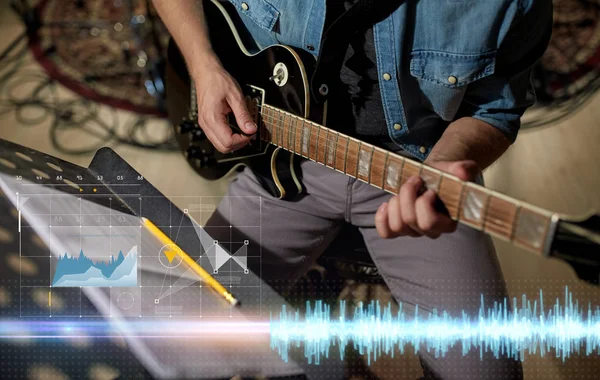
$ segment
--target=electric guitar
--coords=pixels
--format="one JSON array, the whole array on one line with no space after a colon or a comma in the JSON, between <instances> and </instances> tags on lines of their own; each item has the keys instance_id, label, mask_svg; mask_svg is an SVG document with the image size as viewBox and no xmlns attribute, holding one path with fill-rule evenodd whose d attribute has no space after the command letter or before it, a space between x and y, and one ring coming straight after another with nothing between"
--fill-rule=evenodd
<instances>
[{"instance_id":1,"label":"electric guitar","mask_svg":"<svg viewBox=\"0 0 600 380\"><path fill-rule=\"evenodd\" d=\"M249 109L259 128L256 139L247 147L233 154L220 154L211 144L197 124L197 105L194 87L190 80L183 58L173 42L169 48L169 63L167 69L167 101L170 118L175 128L178 141L189 163L203 178L218 179L240 165L250 165L263 184L273 195L282 199L292 199L302 192L298 162L303 158L319 163L392 194L397 194L403 182L413 175L420 176L428 188L435 190L451 218L545 257L556 257L570 264L581 279L597 284L600 280L600 215L594 215L587 218L572 218L560 215L514 199L427 166L421 163L387 151L324 127L326 108L313 100L308 82L316 63L314 57L306 52L282 45L273 45L252 55L245 46L250 43L237 31L242 24L237 13L231 4L205 0L204 8L213 47L226 70L238 81L245 95ZM238 130L234 118L230 116L230 126Z\"/></svg>"}]
</instances>

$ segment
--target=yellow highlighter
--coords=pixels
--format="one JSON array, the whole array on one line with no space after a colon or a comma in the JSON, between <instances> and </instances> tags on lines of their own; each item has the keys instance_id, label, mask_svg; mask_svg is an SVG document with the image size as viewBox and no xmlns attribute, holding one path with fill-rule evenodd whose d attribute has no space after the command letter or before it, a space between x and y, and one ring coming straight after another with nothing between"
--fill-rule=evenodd
<instances>
[{"instance_id":1,"label":"yellow highlighter","mask_svg":"<svg viewBox=\"0 0 600 380\"><path fill-rule=\"evenodd\" d=\"M154 224L146 218L141 217L145 227L164 245L170 245L175 247L175 253L180 256L185 263L197 274L202 278L202 280L228 301L232 306L238 306L239 302L226 288L215 279L194 260L178 246Z\"/></svg>"}]
</instances>

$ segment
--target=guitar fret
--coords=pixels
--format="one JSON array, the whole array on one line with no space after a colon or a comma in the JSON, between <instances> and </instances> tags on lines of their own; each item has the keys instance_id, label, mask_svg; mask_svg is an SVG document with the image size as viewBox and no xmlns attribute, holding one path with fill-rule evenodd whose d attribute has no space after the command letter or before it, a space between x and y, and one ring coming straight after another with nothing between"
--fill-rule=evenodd
<instances>
[{"instance_id":1,"label":"guitar fret","mask_svg":"<svg viewBox=\"0 0 600 380\"><path fill-rule=\"evenodd\" d=\"M362 143L360 140L358 144L357 158L357 162L355 174L354 178L358 178L358 174L360 165L360 155L362 144Z\"/></svg>"},{"instance_id":2,"label":"guitar fret","mask_svg":"<svg viewBox=\"0 0 600 380\"><path fill-rule=\"evenodd\" d=\"M334 151L333 168L336 169L337 169L337 157L338 143L340 135L340 133L339 132L335 133L337 134L336 139Z\"/></svg>"},{"instance_id":3,"label":"guitar fret","mask_svg":"<svg viewBox=\"0 0 600 380\"><path fill-rule=\"evenodd\" d=\"M490 195L481 188L479 188L469 183L466 187L463 204L461 207L462 215L462 221L471 226L478 229L482 229L484 224L483 213ZM488 198L483 198L486 194Z\"/></svg>"},{"instance_id":4,"label":"guitar fret","mask_svg":"<svg viewBox=\"0 0 600 380\"><path fill-rule=\"evenodd\" d=\"M347 173L347 166L348 152L348 148L350 143L350 139L348 138L347 137L347 141L346 148L344 158L344 173Z\"/></svg>"},{"instance_id":5,"label":"guitar fret","mask_svg":"<svg viewBox=\"0 0 600 380\"><path fill-rule=\"evenodd\" d=\"M492 196L489 192L486 201L486 203L483 209L482 216L482 227L485 228L485 223L489 209L490 204L492 199Z\"/></svg>"},{"instance_id":6,"label":"guitar fret","mask_svg":"<svg viewBox=\"0 0 600 380\"><path fill-rule=\"evenodd\" d=\"M268 114L264 114L265 118L262 119L263 129L264 129L263 140L267 141L271 141L271 132L267 124L268 120ZM266 118L266 122L265 120Z\"/></svg>"},{"instance_id":7,"label":"guitar fret","mask_svg":"<svg viewBox=\"0 0 600 380\"><path fill-rule=\"evenodd\" d=\"M315 124L311 124L310 130L311 129L310 141L310 145L312 154L310 156L311 159L315 161L317 160L317 155L319 152L317 149L317 144L319 141L318 136L319 138L319 128ZM316 133L312 130L316 128ZM313 137L315 142L313 145Z\"/></svg>"},{"instance_id":8,"label":"guitar fret","mask_svg":"<svg viewBox=\"0 0 600 380\"><path fill-rule=\"evenodd\" d=\"M289 135L289 129L287 124L290 123L291 123L291 115L287 115L289 120L288 121L286 124L285 114L284 113L283 123L283 127L281 139L282 139L281 143L282 147L287 148L289 147L285 145L287 140L288 142L288 138L285 137Z\"/></svg>"},{"instance_id":9,"label":"guitar fret","mask_svg":"<svg viewBox=\"0 0 600 380\"><path fill-rule=\"evenodd\" d=\"M327 165L327 159L328 143L329 129L325 129L326 132L325 137L325 147L323 161L323 163L326 167Z\"/></svg>"},{"instance_id":10,"label":"guitar fret","mask_svg":"<svg viewBox=\"0 0 600 380\"><path fill-rule=\"evenodd\" d=\"M318 146L319 148L319 137L321 130L321 128L317 126L317 132L315 148L315 162L319 163L318 162L318 158L319 152Z\"/></svg>"},{"instance_id":11,"label":"guitar fret","mask_svg":"<svg viewBox=\"0 0 600 380\"><path fill-rule=\"evenodd\" d=\"M299 144L299 148L296 150L299 155L303 157L304 139L304 120L301 120L302 124L302 125L300 128L300 138L297 144Z\"/></svg>"},{"instance_id":12,"label":"guitar fret","mask_svg":"<svg viewBox=\"0 0 600 380\"><path fill-rule=\"evenodd\" d=\"M306 121L302 119L302 139L301 143L302 147L301 154L302 157L308 158L307 154L308 150L308 140L309 136L306 135Z\"/></svg>"},{"instance_id":13,"label":"guitar fret","mask_svg":"<svg viewBox=\"0 0 600 380\"><path fill-rule=\"evenodd\" d=\"M273 143L276 145L278 145L278 139L280 132L279 128L277 128L277 121L273 113L272 117L273 127Z\"/></svg>"},{"instance_id":14,"label":"guitar fret","mask_svg":"<svg viewBox=\"0 0 600 380\"><path fill-rule=\"evenodd\" d=\"M340 139L348 139L348 137L342 136L340 137L338 134L338 139L337 143L336 152L335 169L341 172L343 172L344 166L345 164L343 148L347 145L343 144L343 140L340 143Z\"/></svg>"},{"instance_id":15,"label":"guitar fret","mask_svg":"<svg viewBox=\"0 0 600 380\"><path fill-rule=\"evenodd\" d=\"M310 159L310 155L311 137L312 129L312 125L309 121L308 134L308 147L307 158Z\"/></svg>"},{"instance_id":16,"label":"guitar fret","mask_svg":"<svg viewBox=\"0 0 600 380\"><path fill-rule=\"evenodd\" d=\"M519 217L519 214L522 208L522 206L517 204L514 219L512 224L511 233L510 231L509 241L514 241L516 231L517 221Z\"/></svg>"},{"instance_id":17,"label":"guitar fret","mask_svg":"<svg viewBox=\"0 0 600 380\"><path fill-rule=\"evenodd\" d=\"M388 191L392 193L397 194L399 191L402 181L402 177L406 160L399 156L396 156L389 159L385 176L386 180L385 181L384 190Z\"/></svg>"},{"instance_id":18,"label":"guitar fret","mask_svg":"<svg viewBox=\"0 0 600 380\"><path fill-rule=\"evenodd\" d=\"M317 161L318 151L318 135L320 130L319 126L311 122L311 136L310 143L312 151L311 157L312 160ZM317 131L312 131L312 129L314 129ZM313 141L314 139L314 143L313 145Z\"/></svg>"},{"instance_id":19,"label":"guitar fret","mask_svg":"<svg viewBox=\"0 0 600 380\"><path fill-rule=\"evenodd\" d=\"M389 160L389 152L386 152L386 156L383 169L382 178L381 189L384 189L385 187L385 182L387 170L387 168Z\"/></svg>"},{"instance_id":20,"label":"guitar fret","mask_svg":"<svg viewBox=\"0 0 600 380\"><path fill-rule=\"evenodd\" d=\"M460 220L461 215L462 205L466 185L463 181L463 183L461 183L461 187L457 209L457 217L456 215L457 220Z\"/></svg>"},{"instance_id":21,"label":"guitar fret","mask_svg":"<svg viewBox=\"0 0 600 380\"><path fill-rule=\"evenodd\" d=\"M273 111L269 109L267 109L267 115L266 113L268 124L265 124L266 128L267 126L268 132L269 142L272 142L274 137L273 134L274 133L273 126L273 119L271 115Z\"/></svg>"},{"instance_id":22,"label":"guitar fret","mask_svg":"<svg viewBox=\"0 0 600 380\"><path fill-rule=\"evenodd\" d=\"M279 146L284 147L285 138L286 124L286 114L281 114L281 112L278 118L279 128Z\"/></svg>"},{"instance_id":23,"label":"guitar fret","mask_svg":"<svg viewBox=\"0 0 600 380\"><path fill-rule=\"evenodd\" d=\"M311 138L313 137L312 134L312 122L308 121L306 127L308 132L307 139L307 147L306 158L310 160L311 158L311 153L314 149L315 148L311 149Z\"/></svg>"},{"instance_id":24,"label":"guitar fret","mask_svg":"<svg viewBox=\"0 0 600 380\"><path fill-rule=\"evenodd\" d=\"M431 189L438 193L439 188L439 184L442 177L441 173L433 168L425 167L420 170L420 176L423 181L428 189Z\"/></svg>"},{"instance_id":25,"label":"guitar fret","mask_svg":"<svg viewBox=\"0 0 600 380\"><path fill-rule=\"evenodd\" d=\"M283 114L283 116L281 120L282 126L281 141L281 145L283 148L287 148L286 143L286 142L289 139L285 136L288 136L289 132L289 127L288 129L289 122L290 124L292 120L292 116L289 114Z\"/></svg>"},{"instance_id":26,"label":"guitar fret","mask_svg":"<svg viewBox=\"0 0 600 380\"><path fill-rule=\"evenodd\" d=\"M277 146L281 146L280 142L283 129L281 125L282 120L281 119L281 114L279 111L278 114L273 113L275 114L273 115L278 115L273 117L273 121L274 125L273 127L276 132L276 136L275 143Z\"/></svg>"},{"instance_id":27,"label":"guitar fret","mask_svg":"<svg viewBox=\"0 0 600 380\"><path fill-rule=\"evenodd\" d=\"M438 196L442 201L446 207L451 218L458 219L459 210L460 194L462 191L462 187L461 182L453 177L450 177L443 173L440 175L440 179L437 192Z\"/></svg>"},{"instance_id":28,"label":"guitar fret","mask_svg":"<svg viewBox=\"0 0 600 380\"><path fill-rule=\"evenodd\" d=\"M415 176L419 176L420 171L422 167L421 163L406 161L408 160L404 160L404 163L402 171L401 180L401 184L402 186L406 182L409 177Z\"/></svg>"},{"instance_id":29,"label":"guitar fret","mask_svg":"<svg viewBox=\"0 0 600 380\"><path fill-rule=\"evenodd\" d=\"M500 237L508 240L510 238L515 220L517 205L513 202L504 199L497 196L492 195L485 220L484 227L487 232L492 233Z\"/></svg>"},{"instance_id":30,"label":"guitar fret","mask_svg":"<svg viewBox=\"0 0 600 380\"><path fill-rule=\"evenodd\" d=\"M369 183L371 171L371 166L373 149L369 149L370 145L369 144L359 143L358 161L358 165L357 178L364 182Z\"/></svg>"},{"instance_id":31,"label":"guitar fret","mask_svg":"<svg viewBox=\"0 0 600 380\"><path fill-rule=\"evenodd\" d=\"M285 149L285 134L287 130L286 123L287 125L286 118L290 116L286 114L283 114L283 116L281 119L281 138L280 136L281 143L281 147Z\"/></svg>"},{"instance_id":32,"label":"guitar fret","mask_svg":"<svg viewBox=\"0 0 600 380\"><path fill-rule=\"evenodd\" d=\"M266 114L265 116L264 112L263 110L260 114L259 119L259 134L260 132L259 139L262 140L266 140L267 138L267 131L264 119L265 119Z\"/></svg>"},{"instance_id":33,"label":"guitar fret","mask_svg":"<svg viewBox=\"0 0 600 380\"><path fill-rule=\"evenodd\" d=\"M271 139L271 133L268 127L268 108L265 108L262 113L261 123L263 127L264 132L261 137L266 141L270 141Z\"/></svg>"},{"instance_id":34,"label":"guitar fret","mask_svg":"<svg viewBox=\"0 0 600 380\"><path fill-rule=\"evenodd\" d=\"M293 150L293 138L294 136L292 131L295 123L295 118L291 118L290 116L290 123L288 131L288 150L294 151Z\"/></svg>"},{"instance_id":35,"label":"guitar fret","mask_svg":"<svg viewBox=\"0 0 600 380\"><path fill-rule=\"evenodd\" d=\"M358 164L358 142L353 139L348 139L348 144L347 148L348 152L347 157L347 163L345 173L350 176L352 176L351 172L355 171ZM351 165L355 165L354 167Z\"/></svg>"},{"instance_id":36,"label":"guitar fret","mask_svg":"<svg viewBox=\"0 0 600 380\"><path fill-rule=\"evenodd\" d=\"M436 186L436 193L439 199L440 198L441 200L440 195L440 191L443 179L444 179L444 177L443 173L441 174L440 174L438 182ZM441 201L444 203L444 208L445 206L446 211L448 211L448 209L445 203L445 202Z\"/></svg>"},{"instance_id":37,"label":"guitar fret","mask_svg":"<svg viewBox=\"0 0 600 380\"><path fill-rule=\"evenodd\" d=\"M386 152L380 149L374 147L372 154L371 165L370 164L371 172L369 178L369 183L376 188L383 189L380 184L384 176L384 166L386 158Z\"/></svg>"},{"instance_id":38,"label":"guitar fret","mask_svg":"<svg viewBox=\"0 0 600 380\"><path fill-rule=\"evenodd\" d=\"M294 134L296 123L296 119L292 116L290 114L290 120L288 128L288 136L287 141L288 145L287 148L290 152L294 152L294 139L295 135Z\"/></svg>"},{"instance_id":39,"label":"guitar fret","mask_svg":"<svg viewBox=\"0 0 600 380\"><path fill-rule=\"evenodd\" d=\"M375 151L375 147L373 146L372 145L371 158L370 156L369 168L368 183L371 184L372 166L373 159Z\"/></svg>"},{"instance_id":40,"label":"guitar fret","mask_svg":"<svg viewBox=\"0 0 600 380\"><path fill-rule=\"evenodd\" d=\"M277 146L281 146L281 143L280 143L283 131L283 127L282 124L284 120L285 119L281 119L285 116L280 112L274 112L273 115L273 129L276 130L276 137L275 142Z\"/></svg>"},{"instance_id":41,"label":"guitar fret","mask_svg":"<svg viewBox=\"0 0 600 380\"><path fill-rule=\"evenodd\" d=\"M319 144L323 139L323 143L321 143L321 150L320 148L317 154L317 162L320 163L325 163L326 151L327 146L327 142L326 138L322 135L327 133L327 129L325 128L320 128L319 131L317 138L318 138Z\"/></svg>"},{"instance_id":42,"label":"guitar fret","mask_svg":"<svg viewBox=\"0 0 600 380\"><path fill-rule=\"evenodd\" d=\"M302 151L303 131L303 127L300 126L300 121L304 122L303 120L297 119L296 123L295 142L295 152L301 156L302 155Z\"/></svg>"},{"instance_id":43,"label":"guitar fret","mask_svg":"<svg viewBox=\"0 0 600 380\"><path fill-rule=\"evenodd\" d=\"M399 173L399 178L400 180L398 188L395 192L399 193L400 188L402 185L403 180L404 172L406 165L407 160L403 158Z\"/></svg>"},{"instance_id":44,"label":"guitar fret","mask_svg":"<svg viewBox=\"0 0 600 380\"><path fill-rule=\"evenodd\" d=\"M291 148L293 152L297 152L297 125L298 119L294 119L293 125L292 140Z\"/></svg>"},{"instance_id":45,"label":"guitar fret","mask_svg":"<svg viewBox=\"0 0 600 380\"><path fill-rule=\"evenodd\" d=\"M266 141L271 142L272 140L271 122L269 114L269 109L265 109L264 113L265 119L264 117L265 128L267 132L265 135L265 137Z\"/></svg>"},{"instance_id":46,"label":"guitar fret","mask_svg":"<svg viewBox=\"0 0 600 380\"><path fill-rule=\"evenodd\" d=\"M329 154L330 146L329 133L330 133L329 129L326 130L325 146L325 150L324 163L326 167L327 165Z\"/></svg>"},{"instance_id":47,"label":"guitar fret","mask_svg":"<svg viewBox=\"0 0 600 380\"><path fill-rule=\"evenodd\" d=\"M329 167L334 168L335 164L335 152L337 141L332 136L328 138L328 148L327 161L329 165ZM331 134L335 133L332 130Z\"/></svg>"},{"instance_id":48,"label":"guitar fret","mask_svg":"<svg viewBox=\"0 0 600 380\"><path fill-rule=\"evenodd\" d=\"M328 128L324 128L325 132L324 146L325 144L323 155L323 163L326 167L327 166L328 158L328 154L330 143L330 139L329 134L330 136L330 131Z\"/></svg>"}]
</instances>

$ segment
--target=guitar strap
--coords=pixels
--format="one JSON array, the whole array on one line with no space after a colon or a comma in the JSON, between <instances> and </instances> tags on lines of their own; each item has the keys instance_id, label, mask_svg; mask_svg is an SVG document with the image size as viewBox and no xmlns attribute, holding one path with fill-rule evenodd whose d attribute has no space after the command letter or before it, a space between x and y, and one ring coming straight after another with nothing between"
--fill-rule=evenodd
<instances>
[{"instance_id":1,"label":"guitar strap","mask_svg":"<svg viewBox=\"0 0 600 380\"><path fill-rule=\"evenodd\" d=\"M333 22L325 32L322 39L320 52L318 58L316 68L311 79L311 89L314 99L320 102L326 101L327 91L322 91L322 85L331 86L327 85L328 81L332 78L338 78L346 53L352 37L357 33L364 32L374 24L386 18L398 8L405 0L359 0Z\"/></svg>"}]
</instances>

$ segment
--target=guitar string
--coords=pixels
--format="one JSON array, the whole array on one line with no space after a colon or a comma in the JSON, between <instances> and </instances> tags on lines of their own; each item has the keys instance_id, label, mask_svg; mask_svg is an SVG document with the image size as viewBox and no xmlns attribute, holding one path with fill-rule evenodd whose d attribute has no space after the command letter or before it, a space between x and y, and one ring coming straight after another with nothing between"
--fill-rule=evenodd
<instances>
[{"instance_id":1,"label":"guitar string","mask_svg":"<svg viewBox=\"0 0 600 380\"><path fill-rule=\"evenodd\" d=\"M274 144L294 153L301 153L295 151L298 144L298 128L302 128L302 137L301 142L303 145L304 133L308 125L309 131L308 144L311 145L312 141L312 128L316 128L319 132L321 129L332 132L335 139L328 137L329 133L323 136L318 132L315 137L315 142L323 141L325 144L325 159L327 159L327 150L332 148L329 143L335 140L333 150L334 157L332 167L337 169L335 164L341 158L339 154L337 141L342 137L349 140L353 138L343 134L314 122L267 105L258 105L257 108L261 109L268 109L278 114L274 115L265 114L264 110L260 112L261 121L267 131L272 132L268 129L273 128L282 133L281 140L286 140L289 142L292 133L292 146L287 145L279 145L277 139L263 140L266 142ZM488 209L480 222L482 229L487 229L486 226L492 224L499 228L495 230L502 229L510 229L517 221L517 215L516 210L519 206L513 201L507 201L515 207L515 212L510 212L510 210L506 210L506 215L504 209L496 209L496 218L491 217ZM399 156L394 158L401 160L420 167L427 168L427 166L419 162L408 159L404 157ZM286 115L296 121L293 123L302 122L302 126L296 125L292 126L290 122L289 128L285 126L286 120L285 120ZM454 203L460 200L460 196L453 194L446 194L444 198L452 197L447 200ZM372 144L362 143L363 145L378 149L379 153L389 154L393 153L377 148ZM461 184L461 190L465 183L460 182L450 178L442 172L437 174ZM497 217L512 216L513 222L503 221ZM314 162L319 162L319 152L317 151L314 157ZM361 149L356 150L357 168L359 164L359 160L358 156ZM489 196L494 196L484 187L482 191L488 193ZM268 126L264 121L265 117L272 124ZM400 173L401 180L399 187L402 185L402 177L404 177L404 173ZM387 177L386 173L382 173L383 178ZM451 205L457 208L461 205ZM286 139L285 136L286 130L288 135ZM545 218L550 218L543 215L539 215ZM293 133L290 128L294 128ZM532 212L536 211L527 209ZM272 133L269 137L273 137ZM326 164L324 161L320 163ZM372 153L373 157L376 154ZM313 158L308 159L313 161ZM372 166L369 166L370 171ZM284 125L277 125L280 123Z\"/></svg>"},{"instance_id":2,"label":"guitar string","mask_svg":"<svg viewBox=\"0 0 600 380\"><path fill-rule=\"evenodd\" d=\"M298 133L297 128L299 127L305 130L305 126L293 126L285 127L286 122L285 117L289 115L294 118L296 122L301 121L310 123L311 127L323 128L321 129L332 131L340 136L344 136L344 138L350 139L350 137L310 121L294 115L283 113L272 107L264 107L278 113L281 117L274 116L261 112L262 122L266 128L274 128L283 133L281 140L284 141L289 141L289 134L292 134L293 143L292 147L287 147L280 145L283 149L292 150L295 154L298 141ZM513 214L504 214L504 209L492 216L489 212L489 208L487 208L480 221L477 221L482 229L489 229L488 226L492 225L496 227L495 232L504 236L509 239L510 239L509 233L503 234L501 233L505 230L512 230L513 226L516 222L516 212ZM334 161L333 167L335 167L335 163L339 157L338 150L337 138L329 139L325 136L321 136L321 132L316 134L317 140L324 140L326 145L325 149L329 149L326 142L336 140L334 149L336 158ZM454 203L460 202L460 196L451 193L451 199L446 200ZM285 124L283 125L272 124L268 127L264 120L265 118L271 122L277 122ZM407 159L403 157L399 157L399 158L415 165L420 165L420 163ZM267 142L280 146L278 140L280 138L276 138ZM512 216L512 222L502 220L504 216ZM490 197L494 196L487 191L489 190L484 188L481 190ZM438 174L447 179L453 180L454 179L447 177L443 172ZM309 139L308 144L312 143L311 139L312 129L309 132ZM317 151L315 157L315 161L318 162L319 155ZM514 206L516 211L518 205L513 202L509 202ZM461 193L464 183L456 181L454 182L461 184ZM455 204L451 205L458 209L461 205ZM358 155L360 150L356 150L356 156L358 162ZM288 139L285 138L285 132L288 131ZM404 173L400 173L400 178L404 177ZM387 177L386 173L382 173L382 176ZM370 144L362 143L365 145L370 145L375 147ZM402 179L399 187L402 185ZM304 137L304 133L300 136ZM292 132L291 128L295 130ZM384 150L380 150L381 153ZM266 130L270 132L269 129Z\"/></svg>"},{"instance_id":3,"label":"guitar string","mask_svg":"<svg viewBox=\"0 0 600 380\"><path fill-rule=\"evenodd\" d=\"M288 116L295 119L295 122L301 121L304 123L309 123L310 128L309 135L309 139L308 143L312 145L312 127L316 127L320 129L324 129L327 131L331 131L339 136L342 136L348 140L352 138L320 125L309 120L307 120L292 114L283 112L272 106L256 106L259 108L269 109L276 113L276 115L265 114L263 110L261 113L263 123L267 129L273 128L285 134L280 139L288 141L291 133L293 142L291 147L281 146L286 149L295 151L298 143L297 132L298 125L292 126L290 122L290 127L285 126L286 121L284 117ZM335 140L333 139L329 139L327 134L323 137L321 133L317 132L316 138L315 140L319 145L321 141L325 142L326 150L331 147L326 143ZM503 227L511 222L498 221L503 224L496 223L494 220L488 220L484 217L481 223L488 224L491 222L499 227ZM514 218L514 213L509 210L499 209L496 216L510 216ZM337 141L340 138L335 138L336 141L334 150L336 158L333 165L335 168L335 161L340 158ZM401 160L405 160L410 163L421 166L421 164L417 162L413 162L403 157L396 157ZM451 202L456 202L460 197L451 194ZM493 194L489 193L488 189L483 188L482 191L492 198ZM269 121L275 123L268 126L264 121L265 117ZM276 137L268 142L278 145ZM447 179L452 179L442 173L435 173ZM507 201L510 203L516 208L519 206L513 201ZM319 162L319 155L318 152L315 156L315 161ZM370 144L363 143L363 145L372 147L371 149L376 148ZM373 159L378 161L385 158L372 157ZM389 152L383 150L379 150L380 153L388 154ZM358 155L361 149L359 149L353 154ZM299 127L305 130L306 126L303 125ZM386 173L382 173L382 177L386 178ZM285 139L286 130L288 135L288 139ZM455 182L461 184L462 187L464 184L455 180ZM373 152L371 156L376 156ZM294 128L293 132L289 129ZM344 154L349 154L346 151ZM284 125L277 125L281 123ZM356 157L358 161L358 156L356 156ZM506 228L510 228L508 225Z\"/></svg>"},{"instance_id":4,"label":"guitar string","mask_svg":"<svg viewBox=\"0 0 600 380\"><path fill-rule=\"evenodd\" d=\"M509 239L508 230L511 230L515 222L517 205L513 203L515 211L511 212L507 210L494 208L496 218L491 218L491 216L488 207L479 222L482 228L492 228L499 234L506 232L505 236ZM289 141L290 134L295 135L291 137L293 141L291 149L295 151L298 141L297 130L291 132L292 124L288 127L284 126L286 122L285 118L286 114L273 110L283 117L278 117L271 115L262 113L263 118L263 123L266 128L276 128L285 134L281 137L281 140ZM443 198L450 198L446 201L453 203L451 206L458 208L459 207L458 203L460 199L460 196L451 193L450 196L446 196ZM321 139L325 141L325 142L334 140L321 135L321 133L317 131L316 140L317 145ZM282 127L275 124L269 126L265 123L264 119L280 122L284 124ZM336 144L335 152L336 158L340 158L338 150L337 141L340 138L336 138ZM315 156L315 161L319 162L319 152L317 152ZM311 122L312 126L316 126L318 128L325 128L317 124ZM492 194L488 194L488 202L491 201ZM439 177L448 178L442 174L444 173L439 173ZM296 121L303 121L301 118L295 117ZM346 146L346 152L342 154L348 155L348 149ZM383 178L385 179L387 173L382 173ZM510 217L512 221L505 220L506 217ZM312 138L309 138L309 144L312 144ZM283 148L290 150L290 147L283 146ZM287 130L288 138L284 138ZM373 152L371 158L376 155ZM358 154L359 150L354 154ZM272 139L277 141L277 138ZM348 136L345 137L349 140ZM304 126L300 127L304 129Z\"/></svg>"}]
</instances>

